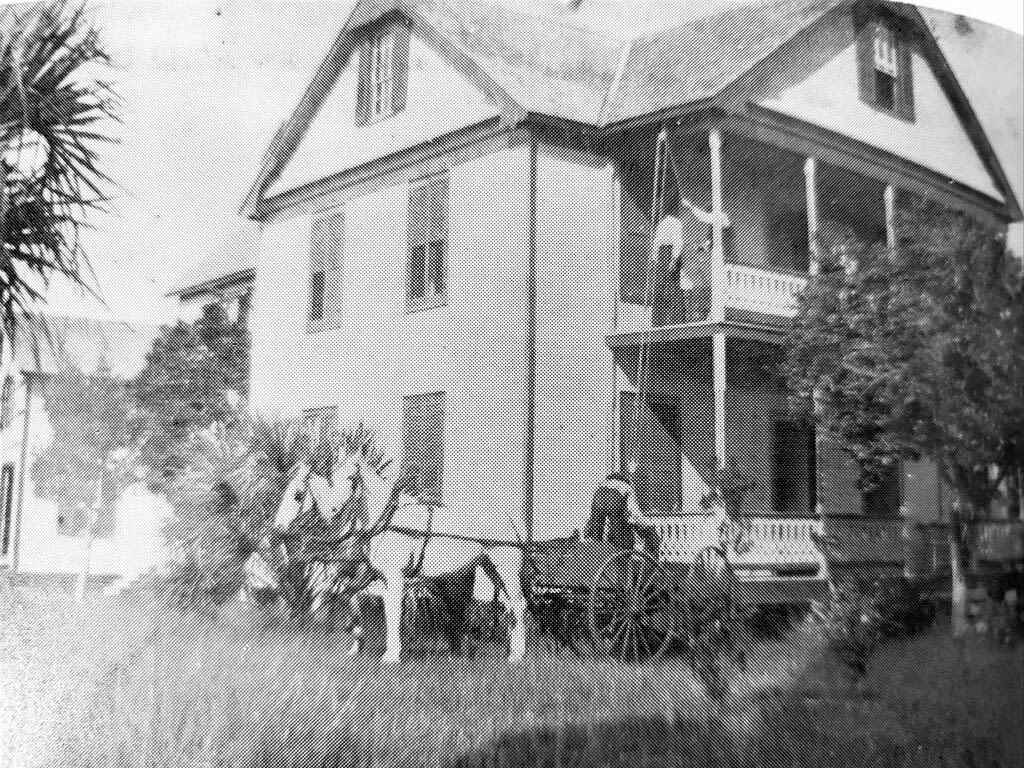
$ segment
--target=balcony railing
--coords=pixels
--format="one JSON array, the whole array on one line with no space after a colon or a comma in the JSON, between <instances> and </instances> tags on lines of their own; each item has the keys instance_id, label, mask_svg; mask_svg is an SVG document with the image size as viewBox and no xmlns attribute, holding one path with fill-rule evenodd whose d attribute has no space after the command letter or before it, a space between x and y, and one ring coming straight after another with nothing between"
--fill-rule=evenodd
<instances>
[{"instance_id":1,"label":"balcony railing","mask_svg":"<svg viewBox=\"0 0 1024 768\"><path fill-rule=\"evenodd\" d=\"M748 569L780 567L791 568L817 568L820 557L811 537L812 532L820 532L820 521L809 518L752 517L748 519L749 527L744 533L744 552L729 555L734 567ZM696 555L706 547L718 543L717 519L706 515L679 515L649 518L648 523L654 526L660 541L660 557L668 562L691 563Z\"/></svg>"},{"instance_id":2,"label":"balcony railing","mask_svg":"<svg viewBox=\"0 0 1024 768\"><path fill-rule=\"evenodd\" d=\"M804 572L812 568L822 576L824 564L837 569L858 568L903 573L911 578L950 574L948 526L941 523L924 524L897 518L846 517L829 516L822 520L812 518L763 517L747 518L748 528L744 534L744 552L729 554L732 565L740 571ZM654 527L660 542L659 556L667 562L690 564L700 551L719 542L716 518L708 515L649 516L646 522ZM975 564L1024 562L1024 525L1021 521L985 520L978 522L973 552Z\"/></svg>"},{"instance_id":3,"label":"balcony railing","mask_svg":"<svg viewBox=\"0 0 1024 768\"><path fill-rule=\"evenodd\" d=\"M763 314L787 317L793 317L796 311L796 296L807 285L807 276L794 273L779 272L756 267L737 264L725 264L725 291L724 302L727 307Z\"/></svg>"}]
</instances>

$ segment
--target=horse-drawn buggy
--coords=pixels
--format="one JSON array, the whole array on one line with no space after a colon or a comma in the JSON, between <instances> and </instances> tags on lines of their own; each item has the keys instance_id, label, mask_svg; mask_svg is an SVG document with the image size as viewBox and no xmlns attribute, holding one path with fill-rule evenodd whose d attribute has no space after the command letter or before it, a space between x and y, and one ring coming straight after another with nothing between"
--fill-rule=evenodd
<instances>
[{"instance_id":1,"label":"horse-drawn buggy","mask_svg":"<svg viewBox=\"0 0 1024 768\"><path fill-rule=\"evenodd\" d=\"M346 597L375 592L383 601L387 637L384 660L397 661L401 652L401 612L410 590L428 600L442 589L448 609L432 612L455 634L462 623L451 607L464 611L482 583L493 588L488 595L497 616L502 605L511 616L509 659L520 660L526 645L525 616L531 616L539 635L580 655L604 655L626 662L654 661L670 653L684 654L710 691L721 692L725 663L743 664L737 583L729 563L727 525L718 541L710 542L688 566L664 561L658 557L657 542L623 545L578 534L546 541L466 535L459 520L443 507L424 503L409 493L403 480L391 482L358 454L337 462L329 480L300 468L286 489L275 520L275 531L261 557L264 562L300 569L309 576L311 610L331 595Z\"/></svg>"}]
</instances>

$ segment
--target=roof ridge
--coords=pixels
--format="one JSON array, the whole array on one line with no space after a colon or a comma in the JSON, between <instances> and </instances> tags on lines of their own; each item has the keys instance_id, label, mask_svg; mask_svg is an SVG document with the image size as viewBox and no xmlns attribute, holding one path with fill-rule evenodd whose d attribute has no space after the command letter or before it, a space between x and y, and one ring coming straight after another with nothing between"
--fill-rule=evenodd
<instances>
[{"instance_id":1,"label":"roof ridge","mask_svg":"<svg viewBox=\"0 0 1024 768\"><path fill-rule=\"evenodd\" d=\"M809 7L818 4L834 6L845 0L747 0L706 13L693 16L679 23L664 27L633 38L631 42L640 43L652 41L662 36L685 28L689 28L730 15L742 10L763 9L767 6L776 6L785 5Z\"/></svg>"},{"instance_id":2,"label":"roof ridge","mask_svg":"<svg viewBox=\"0 0 1024 768\"><path fill-rule=\"evenodd\" d=\"M519 8L487 0L428 0L428 2L439 2L449 6L459 3L481 6L502 11L523 18L532 20L542 24L548 25L552 24L620 45L625 45L632 42L634 38L630 37L620 37L586 27L555 16L547 16L528 12Z\"/></svg>"}]
</instances>

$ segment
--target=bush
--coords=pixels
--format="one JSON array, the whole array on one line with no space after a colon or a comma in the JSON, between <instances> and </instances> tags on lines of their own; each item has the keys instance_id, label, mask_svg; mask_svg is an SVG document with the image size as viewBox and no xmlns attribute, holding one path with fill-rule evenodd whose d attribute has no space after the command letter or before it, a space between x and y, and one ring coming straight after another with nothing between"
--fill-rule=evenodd
<instances>
[{"instance_id":1,"label":"bush","mask_svg":"<svg viewBox=\"0 0 1024 768\"><path fill-rule=\"evenodd\" d=\"M327 478L338 456L366 447L373 461L380 461L370 433L361 426L353 430L324 430L307 428L298 423L244 417L229 426L217 425L193 436L185 453L189 461L171 480L167 493L175 513L164 532L175 556L159 583L164 598L178 607L209 614L236 596L248 578L246 565L252 555L270 549L265 545L274 537L273 520L284 491L297 466L307 462L317 474ZM286 602L292 615L300 615L308 608L311 596L308 571L300 562L271 562L270 566L279 597ZM324 526L318 513L295 522L296 526Z\"/></svg>"},{"instance_id":2,"label":"bush","mask_svg":"<svg viewBox=\"0 0 1024 768\"><path fill-rule=\"evenodd\" d=\"M807 607L791 605L759 605L751 608L746 614L744 623L747 630L753 638L778 640L783 638L807 616Z\"/></svg>"},{"instance_id":3,"label":"bush","mask_svg":"<svg viewBox=\"0 0 1024 768\"><path fill-rule=\"evenodd\" d=\"M815 603L812 609L817 625L828 650L857 681L866 674L868 662L882 638L880 630L880 615L876 606L874 597L858 587L846 586L838 591L831 601L824 603Z\"/></svg>"},{"instance_id":4,"label":"bush","mask_svg":"<svg viewBox=\"0 0 1024 768\"><path fill-rule=\"evenodd\" d=\"M923 598L919 589L906 578L880 580L871 585L860 583L846 584L837 588L838 593L831 602L814 606L814 616L828 648L837 660L858 678L866 673L868 661L880 643L890 639L911 637L920 634L932 626L936 615L934 603Z\"/></svg>"},{"instance_id":5,"label":"bush","mask_svg":"<svg viewBox=\"0 0 1024 768\"><path fill-rule=\"evenodd\" d=\"M937 615L934 603L922 597L920 590L907 579L901 578L896 580L880 582L874 597L874 602L878 617L880 634L884 638L911 637L919 634L932 626Z\"/></svg>"}]
</instances>

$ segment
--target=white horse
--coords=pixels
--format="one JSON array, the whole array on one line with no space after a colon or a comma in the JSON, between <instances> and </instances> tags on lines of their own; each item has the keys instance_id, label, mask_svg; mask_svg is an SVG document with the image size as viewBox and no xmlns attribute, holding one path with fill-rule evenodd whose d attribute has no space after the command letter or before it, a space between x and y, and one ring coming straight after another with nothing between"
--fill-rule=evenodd
<instances>
[{"instance_id":1,"label":"white horse","mask_svg":"<svg viewBox=\"0 0 1024 768\"><path fill-rule=\"evenodd\" d=\"M353 528L365 526L365 510L350 502L351 490L347 477L343 477L335 471L329 479L313 473L309 465L303 464L296 467L283 493L273 521L273 530L279 534L287 533L294 521L315 511L322 519L325 528L336 536L347 535ZM262 591L280 594L281 582L270 562L287 563L294 555L284 537L277 538L270 536L264 541L264 550L253 553L245 564L246 582L240 593L240 600L251 601L256 593ZM336 593L347 574L341 564L312 561L304 567L304 576L311 594L310 611L315 614L329 594Z\"/></svg>"},{"instance_id":2,"label":"white horse","mask_svg":"<svg viewBox=\"0 0 1024 768\"><path fill-rule=\"evenodd\" d=\"M520 661L526 651L525 615L526 601L521 584L523 549L510 543L498 545L457 538L461 527L459 517L449 508L428 506L406 493L400 482L391 482L381 471L372 467L361 451L339 459L328 481L312 473L308 467L300 467L287 486L274 519L275 527L284 532L296 518L309 512L314 503L323 519L347 526L340 536L362 540L370 568L382 576L363 591L368 594L378 594L383 600L387 639L383 661L395 664L401 656L401 619L405 573L413 565L426 578L473 574L475 584L481 571L494 589L492 596L511 612L514 622L510 635L509 661ZM315 593L311 607L315 611L334 585L330 565L319 564L325 573L310 585ZM358 651L360 635L352 652Z\"/></svg>"}]
</instances>

